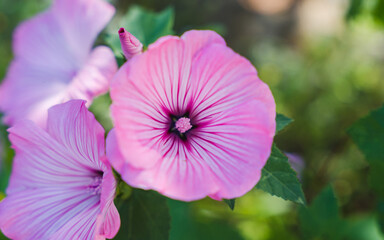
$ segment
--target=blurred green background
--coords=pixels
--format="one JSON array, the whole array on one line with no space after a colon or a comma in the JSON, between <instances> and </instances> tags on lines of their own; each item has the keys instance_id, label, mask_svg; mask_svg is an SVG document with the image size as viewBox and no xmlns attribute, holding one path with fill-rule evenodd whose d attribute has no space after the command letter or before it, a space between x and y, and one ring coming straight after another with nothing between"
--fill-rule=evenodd
<instances>
[{"instance_id":1,"label":"blurred green background","mask_svg":"<svg viewBox=\"0 0 384 240\"><path fill-rule=\"evenodd\" d=\"M314 233L320 225L309 226L309 221L296 204L276 198L258 190L251 191L237 201L233 212L224 204L208 199L187 204L169 199L172 220L171 239L236 239L253 240L278 239L384 239L377 222L376 208L378 199L368 185L367 175L369 167L363 156L347 135L346 130L357 120L384 103L384 0L365 1L361 0L255 0L152 0L118 1L109 1L116 6L118 16L124 14L133 4L158 12L172 5L175 13L174 30L177 36L190 29L213 29L224 37L231 48L251 60L258 70L261 79L270 86L277 104L277 111L295 120L291 125L276 137L276 142L281 150L299 155L306 165L300 175L306 197L310 204L321 191L325 206L313 204L313 214L317 216L316 207L330 209L334 205L338 221L343 221L345 228L328 229L329 233ZM12 56L11 39L14 28L22 21L45 9L51 2L44 0L0 0L0 79L4 78ZM12 154L5 137L5 127L1 127L5 161L1 169L0 190L4 191ZM322 190L330 183L333 187L337 200L332 203L332 190ZM107 106L93 107L96 114ZM101 120L107 126L108 120Z\"/></svg>"}]
</instances>

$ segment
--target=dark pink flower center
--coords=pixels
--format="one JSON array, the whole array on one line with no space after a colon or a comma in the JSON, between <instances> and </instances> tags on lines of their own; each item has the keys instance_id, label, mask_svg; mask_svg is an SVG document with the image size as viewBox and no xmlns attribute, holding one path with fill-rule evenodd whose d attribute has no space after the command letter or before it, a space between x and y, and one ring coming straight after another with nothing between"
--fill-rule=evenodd
<instances>
[{"instance_id":1,"label":"dark pink flower center","mask_svg":"<svg viewBox=\"0 0 384 240\"><path fill-rule=\"evenodd\" d=\"M178 136L181 140L186 141L190 131L196 127L192 118L189 117L189 112L187 112L182 115L176 115L170 114L170 122L169 129L168 133L172 133Z\"/></svg>"}]
</instances>

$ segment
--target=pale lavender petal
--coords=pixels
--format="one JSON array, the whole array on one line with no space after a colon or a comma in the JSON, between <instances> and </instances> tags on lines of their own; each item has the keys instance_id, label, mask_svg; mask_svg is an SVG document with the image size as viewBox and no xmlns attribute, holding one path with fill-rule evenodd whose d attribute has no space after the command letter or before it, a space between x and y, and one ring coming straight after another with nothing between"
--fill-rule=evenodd
<instances>
[{"instance_id":1,"label":"pale lavender petal","mask_svg":"<svg viewBox=\"0 0 384 240\"><path fill-rule=\"evenodd\" d=\"M16 152L13 165L13 170L7 192L7 196L0 204L0 228L5 235L13 239L95 239L112 238L118 231L120 224L119 216L113 201L115 193L116 183L111 169L105 158L104 145L104 131L91 113L86 109L84 100L74 100L55 106L50 109L48 115L47 132L28 120L20 121L11 128L9 137Z\"/></svg>"},{"instance_id":2,"label":"pale lavender petal","mask_svg":"<svg viewBox=\"0 0 384 240\"><path fill-rule=\"evenodd\" d=\"M84 163L80 161L66 148L60 143L30 121L21 121L9 130L10 134L9 137L16 152L13 165L13 171L10 179L10 183L6 193L9 194L27 189L56 186L69 187L79 187L91 184L94 178L97 174L90 174L89 169L90 163Z\"/></svg>"},{"instance_id":3,"label":"pale lavender petal","mask_svg":"<svg viewBox=\"0 0 384 240\"><path fill-rule=\"evenodd\" d=\"M85 62L96 38L99 33L107 24L111 19L115 11L114 7L106 1L102 0L55 0L52 7L52 12L55 16L62 32L61 37L65 39L70 53L77 57L83 64Z\"/></svg>"},{"instance_id":4,"label":"pale lavender petal","mask_svg":"<svg viewBox=\"0 0 384 240\"><path fill-rule=\"evenodd\" d=\"M68 86L66 90L66 94L62 101L73 99L82 99L87 101L87 106L90 106L94 97L108 92L109 88L109 83L110 79L112 79L118 68L114 55L111 49L107 47L103 46L99 46L94 49L91 53L87 61L83 67L73 78L71 82Z\"/></svg>"},{"instance_id":5,"label":"pale lavender petal","mask_svg":"<svg viewBox=\"0 0 384 240\"><path fill-rule=\"evenodd\" d=\"M72 99L85 99L89 105L94 97L107 92L109 81L117 70L117 65L111 50L105 47L98 47L91 52L92 45L98 34L106 25L111 18L114 12L113 6L102 0L56 0L50 9L24 22L18 26L14 34L13 47L15 58L11 64L5 79L0 87L0 110L5 113L4 122L12 126L17 120L25 118L32 120L41 126L45 126L48 108L54 105Z\"/></svg>"},{"instance_id":6,"label":"pale lavender petal","mask_svg":"<svg viewBox=\"0 0 384 240\"><path fill-rule=\"evenodd\" d=\"M109 239L114 237L117 233L120 227L121 222L120 221L120 216L116 207L113 202L115 195L115 191L117 183L110 168L106 173L103 178L101 197L100 204L101 208L101 212L98 216L96 222L96 228L95 233L96 239L103 239L107 238Z\"/></svg>"},{"instance_id":7,"label":"pale lavender petal","mask_svg":"<svg viewBox=\"0 0 384 240\"><path fill-rule=\"evenodd\" d=\"M33 239L47 239L53 234L59 230L70 221L83 213L96 208L98 201L97 195L83 194L79 191L70 191L60 188L46 188L42 189L30 189L21 191L8 196L0 203L0 226L3 233L11 239L35 240ZM97 212L95 211L90 217L97 218Z\"/></svg>"},{"instance_id":8,"label":"pale lavender petal","mask_svg":"<svg viewBox=\"0 0 384 240\"><path fill-rule=\"evenodd\" d=\"M104 147L104 130L100 124L95 119L94 115L88 111L85 105L85 101L76 100L72 100L66 103L55 106L48 110L49 115L47 125L47 132L56 139L55 140L61 144L69 150L72 157L74 159L81 165L87 168L92 168L101 169L104 165L99 159L104 156L105 152Z\"/></svg>"},{"instance_id":9,"label":"pale lavender petal","mask_svg":"<svg viewBox=\"0 0 384 240\"><path fill-rule=\"evenodd\" d=\"M49 10L36 16L20 24L16 29L13 38L13 50L16 59L24 59L26 67L29 64L43 71L47 68L56 71L61 74L66 73L68 74L76 70L78 66L82 63L83 59L78 59L71 50L62 34L61 29L55 14L50 10Z\"/></svg>"},{"instance_id":10,"label":"pale lavender petal","mask_svg":"<svg viewBox=\"0 0 384 240\"><path fill-rule=\"evenodd\" d=\"M84 240L103 240L106 238L96 238L95 234L96 226L97 213L100 211L97 205L92 206L88 206L87 210L75 216L56 232L51 236L50 235L49 239L54 240L58 239L67 240L79 239Z\"/></svg>"},{"instance_id":11,"label":"pale lavender petal","mask_svg":"<svg viewBox=\"0 0 384 240\"><path fill-rule=\"evenodd\" d=\"M4 117L4 122L9 125L10 125L20 119L27 118L44 125L46 120L47 114L46 110L51 106L53 102L60 102L64 97L66 93L62 91L66 86L66 74L45 68L43 70L38 67L26 63L25 60L16 60L12 62L7 74L6 78L0 87L0 110L6 113Z\"/></svg>"}]
</instances>

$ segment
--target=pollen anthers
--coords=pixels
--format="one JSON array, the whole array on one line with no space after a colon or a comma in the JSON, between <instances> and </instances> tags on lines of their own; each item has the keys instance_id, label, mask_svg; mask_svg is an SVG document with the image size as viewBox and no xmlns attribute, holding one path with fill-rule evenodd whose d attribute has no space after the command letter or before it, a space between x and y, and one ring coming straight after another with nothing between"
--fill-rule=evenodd
<instances>
[{"instance_id":1,"label":"pollen anthers","mask_svg":"<svg viewBox=\"0 0 384 240\"><path fill-rule=\"evenodd\" d=\"M99 195L101 194L102 182L103 178L102 173L101 175L95 176L93 179L92 183L88 186L87 190L93 195Z\"/></svg>"},{"instance_id":2,"label":"pollen anthers","mask_svg":"<svg viewBox=\"0 0 384 240\"><path fill-rule=\"evenodd\" d=\"M185 117L181 117L183 118L178 119L175 124L175 128L181 133L185 133L186 132L192 128L192 126L190 122L190 119Z\"/></svg>"},{"instance_id":3,"label":"pollen anthers","mask_svg":"<svg viewBox=\"0 0 384 240\"><path fill-rule=\"evenodd\" d=\"M187 138L186 136L187 132L194 128L194 126L191 121L191 118L189 118L189 114L188 113L184 113L186 114L179 116L171 115L170 117L171 121L171 125L169 131L170 132L172 132L178 135L182 140L186 140Z\"/></svg>"}]
</instances>

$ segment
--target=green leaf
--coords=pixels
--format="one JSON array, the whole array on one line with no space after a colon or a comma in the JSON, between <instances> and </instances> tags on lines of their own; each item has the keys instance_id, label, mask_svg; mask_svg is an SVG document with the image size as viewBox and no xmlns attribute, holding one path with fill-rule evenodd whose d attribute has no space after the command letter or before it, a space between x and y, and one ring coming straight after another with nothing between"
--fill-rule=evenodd
<instances>
[{"instance_id":1,"label":"green leaf","mask_svg":"<svg viewBox=\"0 0 384 240\"><path fill-rule=\"evenodd\" d=\"M342 239L342 237L346 232L346 223L340 218L337 200L335 196L331 186L328 186L316 197L309 207L299 207L299 215L300 225L301 231L305 239Z\"/></svg>"},{"instance_id":2,"label":"green leaf","mask_svg":"<svg viewBox=\"0 0 384 240\"><path fill-rule=\"evenodd\" d=\"M379 198L384 199L384 185L382 184L383 180L384 166L384 105L380 108L372 112L366 117L363 118L356 122L348 131L349 134L353 140L366 157L366 158L370 165L370 169L368 177L369 184L379 197ZM378 206L378 211L379 223L382 231L384 232L384 205L381 201Z\"/></svg>"},{"instance_id":3,"label":"green leaf","mask_svg":"<svg viewBox=\"0 0 384 240\"><path fill-rule=\"evenodd\" d=\"M363 0L350 0L350 3L349 8L346 14L346 19L348 20L356 18L362 11Z\"/></svg>"},{"instance_id":4,"label":"green leaf","mask_svg":"<svg viewBox=\"0 0 384 240\"><path fill-rule=\"evenodd\" d=\"M292 122L293 122L293 120L287 117L282 114L277 113L276 116L276 133L277 133L282 130Z\"/></svg>"},{"instance_id":5,"label":"green leaf","mask_svg":"<svg viewBox=\"0 0 384 240\"><path fill-rule=\"evenodd\" d=\"M7 137L8 135L7 130L7 126L5 126L0 123L0 188L0 192L4 193L8 183L11 172L12 161L14 156L14 151L15 150L11 149L11 145ZM0 114L0 122L1 122L2 117Z\"/></svg>"},{"instance_id":6,"label":"green leaf","mask_svg":"<svg viewBox=\"0 0 384 240\"><path fill-rule=\"evenodd\" d=\"M361 119L352 126L348 131L348 133L366 157L368 161L372 162L375 161L384 161L384 106L365 117Z\"/></svg>"},{"instance_id":7,"label":"green leaf","mask_svg":"<svg viewBox=\"0 0 384 240\"><path fill-rule=\"evenodd\" d=\"M119 232L114 239L121 240L169 240L170 222L171 220L166 198L153 191L146 191L137 189L133 189L129 198L127 199L117 199L117 205L121 219L121 227Z\"/></svg>"},{"instance_id":8,"label":"green leaf","mask_svg":"<svg viewBox=\"0 0 384 240\"><path fill-rule=\"evenodd\" d=\"M0 240L8 240L8 238L4 236L1 232L0 230Z\"/></svg>"},{"instance_id":9,"label":"green leaf","mask_svg":"<svg viewBox=\"0 0 384 240\"><path fill-rule=\"evenodd\" d=\"M235 206L235 199L224 199L223 201L229 206L231 210L234 210Z\"/></svg>"},{"instance_id":10,"label":"green leaf","mask_svg":"<svg viewBox=\"0 0 384 240\"><path fill-rule=\"evenodd\" d=\"M97 121L102 125L106 132L108 132L113 128L113 124L110 115L110 106L112 102L110 97L108 93L103 95L102 95L94 99L89 109L94 115Z\"/></svg>"},{"instance_id":11,"label":"green leaf","mask_svg":"<svg viewBox=\"0 0 384 240\"><path fill-rule=\"evenodd\" d=\"M360 216L357 218L355 217L347 222L348 226L348 229L346 230L344 235L342 239L351 240L384 240L384 236L381 233L379 227L377 223L377 219L373 216L366 216L362 215L364 216Z\"/></svg>"},{"instance_id":12,"label":"green leaf","mask_svg":"<svg viewBox=\"0 0 384 240\"><path fill-rule=\"evenodd\" d=\"M170 233L170 240L207 240L218 239L223 240L227 239L234 240L242 240L243 238L238 232L231 220L234 219L222 218L218 218L214 213L213 215L205 214L207 210L200 207L197 202L189 203L168 199L168 201L172 218L172 227ZM207 211L210 212L211 208Z\"/></svg>"},{"instance_id":13,"label":"green leaf","mask_svg":"<svg viewBox=\"0 0 384 240\"><path fill-rule=\"evenodd\" d=\"M384 199L384 186L383 181L384 165L384 161L371 161L370 164L370 170L368 175L368 179L369 183L372 188L378 195L380 197Z\"/></svg>"},{"instance_id":14,"label":"green leaf","mask_svg":"<svg viewBox=\"0 0 384 240\"><path fill-rule=\"evenodd\" d=\"M276 196L281 198L305 205L306 201L304 195L301 184L297 177L296 172L291 168L287 157L273 144L271 155L266 164L262 170L262 175L260 180L256 186L257 188Z\"/></svg>"},{"instance_id":15,"label":"green leaf","mask_svg":"<svg viewBox=\"0 0 384 240\"><path fill-rule=\"evenodd\" d=\"M377 0L376 3L376 5L373 11L373 15L376 21L381 24L384 24L384 0Z\"/></svg>"},{"instance_id":16,"label":"green leaf","mask_svg":"<svg viewBox=\"0 0 384 240\"><path fill-rule=\"evenodd\" d=\"M143 44L147 46L156 41L160 37L167 35L173 34L174 15L174 11L172 7L169 7L158 13L153 12L145 9L138 6L132 6L124 18L125 28L140 40Z\"/></svg>"},{"instance_id":17,"label":"green leaf","mask_svg":"<svg viewBox=\"0 0 384 240\"><path fill-rule=\"evenodd\" d=\"M383 232L384 234L384 198L383 198L379 201L377 209L378 215L378 220L379 226L381 230L381 232Z\"/></svg>"}]
</instances>

